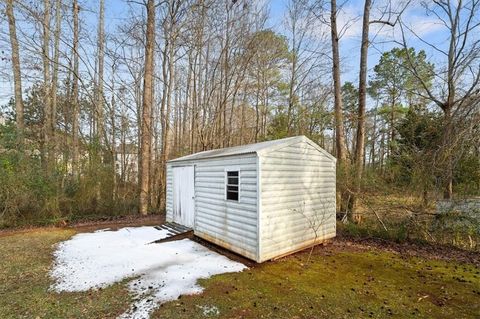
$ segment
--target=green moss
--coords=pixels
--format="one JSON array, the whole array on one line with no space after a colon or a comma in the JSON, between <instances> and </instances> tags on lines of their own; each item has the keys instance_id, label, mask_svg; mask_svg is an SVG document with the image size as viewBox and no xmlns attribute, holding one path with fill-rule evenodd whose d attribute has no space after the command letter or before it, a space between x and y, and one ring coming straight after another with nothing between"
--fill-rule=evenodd
<instances>
[{"instance_id":1,"label":"green moss","mask_svg":"<svg viewBox=\"0 0 480 319\"><path fill-rule=\"evenodd\" d=\"M261 265L243 273L222 275L200 282L206 289L204 294L184 297L180 300L163 305L155 314L154 318L203 318L202 306L217 306L221 318L333 318L389 318L444 318L448 317L463 318L477 318L480 313L480 272L475 266L412 258L404 258L394 254L376 251L370 252L358 252L346 250L327 254L315 254L309 265L304 265L307 259L305 254Z\"/></svg>"}]
</instances>

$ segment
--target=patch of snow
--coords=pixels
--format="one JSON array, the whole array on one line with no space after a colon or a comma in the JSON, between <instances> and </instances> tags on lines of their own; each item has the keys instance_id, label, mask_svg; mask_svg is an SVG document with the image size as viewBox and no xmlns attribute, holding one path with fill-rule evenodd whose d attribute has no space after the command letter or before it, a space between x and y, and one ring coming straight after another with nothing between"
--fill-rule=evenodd
<instances>
[{"instance_id":1,"label":"patch of snow","mask_svg":"<svg viewBox=\"0 0 480 319\"><path fill-rule=\"evenodd\" d=\"M220 314L219 309L215 306L211 306L205 305L201 306L197 305L197 307L203 310L203 315L208 317L211 316L217 316Z\"/></svg>"},{"instance_id":2,"label":"patch of snow","mask_svg":"<svg viewBox=\"0 0 480 319\"><path fill-rule=\"evenodd\" d=\"M120 316L120 318L148 318L152 311L158 307L160 303L176 299L181 295L198 293L203 290L197 283L198 279L222 273L242 271L247 267L240 263L232 261L225 257L206 248L199 244L187 239L157 244L150 244L152 241L167 237L168 230L159 230L153 227L128 227L113 231L106 231L77 234L70 239L59 244L54 254L55 259L54 266L50 274L55 281L51 288L58 292L67 291L84 291L106 287L127 278L132 278L128 284L129 291L134 295L135 299L129 310Z\"/></svg>"}]
</instances>

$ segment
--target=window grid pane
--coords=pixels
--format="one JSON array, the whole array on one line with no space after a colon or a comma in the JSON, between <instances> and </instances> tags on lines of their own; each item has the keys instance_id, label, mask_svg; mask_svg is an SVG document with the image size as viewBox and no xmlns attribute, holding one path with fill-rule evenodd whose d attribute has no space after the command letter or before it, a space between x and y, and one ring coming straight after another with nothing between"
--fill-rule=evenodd
<instances>
[{"instance_id":1,"label":"window grid pane","mask_svg":"<svg viewBox=\"0 0 480 319\"><path fill-rule=\"evenodd\" d=\"M238 173L240 172L237 171L228 171L227 174L228 177L238 177Z\"/></svg>"},{"instance_id":2,"label":"window grid pane","mask_svg":"<svg viewBox=\"0 0 480 319\"><path fill-rule=\"evenodd\" d=\"M227 200L231 200L238 201L239 199L239 171L227 171L226 190L226 198Z\"/></svg>"},{"instance_id":3,"label":"window grid pane","mask_svg":"<svg viewBox=\"0 0 480 319\"><path fill-rule=\"evenodd\" d=\"M233 185L238 185L238 177L228 177L228 184Z\"/></svg>"},{"instance_id":4,"label":"window grid pane","mask_svg":"<svg viewBox=\"0 0 480 319\"><path fill-rule=\"evenodd\" d=\"M233 200L238 201L238 192L227 192L227 199L229 200Z\"/></svg>"},{"instance_id":5,"label":"window grid pane","mask_svg":"<svg viewBox=\"0 0 480 319\"><path fill-rule=\"evenodd\" d=\"M234 192L238 192L238 186L236 185L227 185L227 191L230 192L230 191Z\"/></svg>"}]
</instances>

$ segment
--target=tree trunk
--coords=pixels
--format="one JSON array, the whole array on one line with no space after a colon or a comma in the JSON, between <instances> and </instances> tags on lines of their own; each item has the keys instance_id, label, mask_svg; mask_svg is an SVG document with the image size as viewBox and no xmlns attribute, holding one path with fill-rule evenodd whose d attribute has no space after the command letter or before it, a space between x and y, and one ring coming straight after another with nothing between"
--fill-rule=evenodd
<instances>
[{"instance_id":1,"label":"tree trunk","mask_svg":"<svg viewBox=\"0 0 480 319\"><path fill-rule=\"evenodd\" d=\"M337 20L337 11L336 0L331 0L331 17L330 15L331 27L332 55L332 70L334 89L334 105L335 127L335 142L336 156L338 160L337 167L341 177L342 182L346 184L348 180L347 153L347 148L345 140L343 118L343 104L341 90L340 67L339 41L336 18ZM345 211L349 209L345 206L346 202L349 197L345 190L340 187L337 195L340 203L339 207L340 211Z\"/></svg>"},{"instance_id":2,"label":"tree trunk","mask_svg":"<svg viewBox=\"0 0 480 319\"><path fill-rule=\"evenodd\" d=\"M358 114L358 118L356 138L355 159L355 166L354 187L351 205L353 215L352 216L355 221L359 222L361 221L361 217L358 211L359 198L361 189L361 185L363 172L364 156L365 132L366 98L367 78L367 64L369 41L369 19L372 0L365 0L363 19L362 34L359 78L359 93Z\"/></svg>"},{"instance_id":3,"label":"tree trunk","mask_svg":"<svg viewBox=\"0 0 480 319\"><path fill-rule=\"evenodd\" d=\"M256 116L255 133L255 143L259 142L258 141L259 127L259 116L260 118L259 110L259 106L260 84L258 80L257 82L257 89L255 95L255 112ZM257 77L258 79L258 76Z\"/></svg>"},{"instance_id":4,"label":"tree trunk","mask_svg":"<svg viewBox=\"0 0 480 319\"><path fill-rule=\"evenodd\" d=\"M391 158L394 154L394 149L395 131L395 113L396 101L396 97L394 94L392 97L392 101L390 113L390 123L389 128L390 132L389 137L390 141L389 142L389 154Z\"/></svg>"},{"instance_id":5,"label":"tree trunk","mask_svg":"<svg viewBox=\"0 0 480 319\"><path fill-rule=\"evenodd\" d=\"M343 120L343 104L341 92L340 66L339 47L339 41L337 29L337 21L336 23L337 11L336 0L331 0L331 32L332 48L333 74L334 94L335 116L336 151L336 155L338 160L338 166L342 168L345 166L347 159L347 149L345 140Z\"/></svg>"},{"instance_id":6,"label":"tree trunk","mask_svg":"<svg viewBox=\"0 0 480 319\"><path fill-rule=\"evenodd\" d=\"M165 207L166 183L166 176L165 172L169 148L168 150L169 143L168 142L170 126L170 117L171 107L172 93L174 89L174 84L173 80L175 76L175 60L174 51L175 39L176 35L173 34L176 33L174 22L175 24L175 19L172 12L172 17L170 23L167 36L169 40L168 47L164 49L167 50L168 49L168 55L167 59L168 63L168 77L166 91L166 104L164 118L164 128L162 132L162 143L161 173L162 186L161 190L161 198L162 200L159 208L163 210Z\"/></svg>"},{"instance_id":7,"label":"tree trunk","mask_svg":"<svg viewBox=\"0 0 480 319\"><path fill-rule=\"evenodd\" d=\"M111 121L111 144L110 148L111 148L112 182L112 199L114 203L117 197L117 173L116 160L117 156L116 131L116 114L115 85L115 80L116 67L115 62L113 62L112 69L112 82L111 87L112 91L111 100L111 109L110 113Z\"/></svg>"},{"instance_id":8,"label":"tree trunk","mask_svg":"<svg viewBox=\"0 0 480 319\"><path fill-rule=\"evenodd\" d=\"M43 42L42 45L43 76L44 82L44 124L43 122L44 148L43 155L44 161L44 165L46 169L46 173L50 175L54 158L51 150L52 146L52 131L51 133L52 123L51 85L50 66L50 51L49 53L50 45L50 8L51 10L50 0L44 0L43 34L42 37Z\"/></svg>"},{"instance_id":9,"label":"tree trunk","mask_svg":"<svg viewBox=\"0 0 480 319\"><path fill-rule=\"evenodd\" d=\"M375 141L376 143L377 125L377 111L378 105L376 105L374 111L374 115L372 132L371 141L371 146L370 163L373 169L374 168L375 170L376 161L375 163L376 155L376 148Z\"/></svg>"},{"instance_id":10,"label":"tree trunk","mask_svg":"<svg viewBox=\"0 0 480 319\"><path fill-rule=\"evenodd\" d=\"M384 167L385 149L385 133L382 129L381 133L380 148L380 158L379 162L380 166L380 170L383 177Z\"/></svg>"},{"instance_id":11,"label":"tree trunk","mask_svg":"<svg viewBox=\"0 0 480 319\"><path fill-rule=\"evenodd\" d=\"M291 69L291 75L289 81L288 105L287 113L286 130L288 136L290 136L292 127L292 121L295 104L294 98L295 99L294 93L295 94L296 75L297 65L297 54L298 54L295 50L293 53ZM294 49L296 47L295 43L295 39L294 37L293 45Z\"/></svg>"},{"instance_id":12,"label":"tree trunk","mask_svg":"<svg viewBox=\"0 0 480 319\"><path fill-rule=\"evenodd\" d=\"M456 95L455 75L459 68L464 67L456 65L457 55L456 51L458 40L456 33L459 23L459 10L454 17L450 16L452 25L451 25L448 57L447 80L448 93L446 102L443 106L445 125L444 146L446 154L446 177L444 193L444 199L452 199L453 193L453 147L452 143L453 139L453 133L452 112ZM457 11L461 6L461 1L458 5Z\"/></svg>"},{"instance_id":13,"label":"tree trunk","mask_svg":"<svg viewBox=\"0 0 480 319\"><path fill-rule=\"evenodd\" d=\"M139 213L143 215L148 215L149 191L150 154L151 148L152 133L151 126L151 111L153 104L154 66L155 23L155 0L148 0L147 5L147 27L146 31L145 60L144 82L143 93L141 133L141 152L140 165L141 171L139 185Z\"/></svg>"},{"instance_id":14,"label":"tree trunk","mask_svg":"<svg viewBox=\"0 0 480 319\"><path fill-rule=\"evenodd\" d=\"M103 145L105 140L104 127L104 50L105 43L104 26L104 0L100 0L99 16L98 37L98 77L96 97L97 98L96 103L96 115L97 121L96 119L97 126L96 131L97 135L96 138L99 145Z\"/></svg>"},{"instance_id":15,"label":"tree trunk","mask_svg":"<svg viewBox=\"0 0 480 319\"><path fill-rule=\"evenodd\" d=\"M94 117L97 119L94 121L96 124L95 137L97 149L95 147L95 170L101 174L104 173L98 170L103 168L104 158L104 145L106 141L106 137L104 125L104 50L105 43L104 28L104 0L100 0L98 32L98 37L97 41L98 47L98 79L96 89L96 102L95 100L96 110ZM97 178L95 189L97 203L101 201L101 178Z\"/></svg>"},{"instance_id":16,"label":"tree trunk","mask_svg":"<svg viewBox=\"0 0 480 319\"><path fill-rule=\"evenodd\" d=\"M194 60L194 66L192 67L191 65L192 71L192 88L191 107L192 111L191 112L190 137L190 152L193 153L195 152L195 145L196 147L195 138L195 134L197 122L197 115L198 103L196 73L196 57ZM201 64L201 61L198 63Z\"/></svg>"},{"instance_id":17,"label":"tree trunk","mask_svg":"<svg viewBox=\"0 0 480 319\"><path fill-rule=\"evenodd\" d=\"M453 193L453 146L451 142L453 133L453 128L451 106L447 101L444 111L445 130L444 141L444 146L446 154L446 170L444 195L443 197L448 200L452 199Z\"/></svg>"},{"instance_id":18,"label":"tree trunk","mask_svg":"<svg viewBox=\"0 0 480 319\"><path fill-rule=\"evenodd\" d=\"M56 129L57 102L58 73L59 71L59 61L60 51L59 46L61 31L61 0L56 0L56 4L54 41L53 73L52 78L51 90L52 100L50 130L50 134L54 140L50 151L52 152L52 157L56 159L57 149L57 145L55 133Z\"/></svg>"},{"instance_id":19,"label":"tree trunk","mask_svg":"<svg viewBox=\"0 0 480 319\"><path fill-rule=\"evenodd\" d=\"M14 0L8 0L6 4L6 13L8 18L9 30L10 41L12 52L12 65L14 80L14 89L15 107L16 117L17 139L20 145L23 145L24 133L24 108L22 94L22 85L20 63L19 50L19 46L16 31L16 23L14 14L13 5Z\"/></svg>"},{"instance_id":20,"label":"tree trunk","mask_svg":"<svg viewBox=\"0 0 480 319\"><path fill-rule=\"evenodd\" d=\"M72 97L73 101L72 124L72 142L73 146L72 159L72 172L74 177L78 177L79 173L79 143L78 139L79 133L79 89L78 85L79 77L79 54L78 50L79 40L79 11L80 9L77 0L73 0L73 25L74 23L73 32L73 74Z\"/></svg>"}]
</instances>

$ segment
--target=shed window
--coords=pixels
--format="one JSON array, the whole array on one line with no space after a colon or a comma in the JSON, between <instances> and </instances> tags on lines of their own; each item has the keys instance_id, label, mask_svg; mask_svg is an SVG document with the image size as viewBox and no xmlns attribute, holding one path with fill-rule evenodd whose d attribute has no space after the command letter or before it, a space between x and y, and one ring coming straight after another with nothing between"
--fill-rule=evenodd
<instances>
[{"instance_id":1,"label":"shed window","mask_svg":"<svg viewBox=\"0 0 480 319\"><path fill-rule=\"evenodd\" d=\"M229 200L239 201L239 171L227 171L226 182L226 199Z\"/></svg>"}]
</instances>

